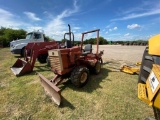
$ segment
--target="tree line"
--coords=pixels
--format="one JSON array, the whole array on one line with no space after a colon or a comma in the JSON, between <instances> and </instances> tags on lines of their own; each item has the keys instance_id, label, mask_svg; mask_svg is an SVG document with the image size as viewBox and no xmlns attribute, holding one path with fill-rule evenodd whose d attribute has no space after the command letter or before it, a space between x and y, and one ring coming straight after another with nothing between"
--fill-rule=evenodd
<instances>
[{"instance_id":1,"label":"tree line","mask_svg":"<svg viewBox=\"0 0 160 120\"><path fill-rule=\"evenodd\" d=\"M97 38L89 38L91 39L87 39L83 41L83 44L97 44ZM99 39L99 43L100 45L107 44L108 44L107 40L100 36ZM81 43L81 41L79 41L75 40L74 43L75 45L76 43L76 45ZM62 39L61 42L64 43L65 41L66 40Z\"/></svg>"},{"instance_id":2,"label":"tree line","mask_svg":"<svg viewBox=\"0 0 160 120\"><path fill-rule=\"evenodd\" d=\"M144 40L136 40L132 41L134 40L124 41L119 40L121 41L109 41L100 36L99 39L99 45L107 45L105 44L114 45L142 45L140 46L148 45L148 41ZM97 40L96 39L98 38L89 38L91 39L87 39L83 41L83 44L96 44ZM75 41L74 44L76 44L76 45L81 43L81 41ZM63 43L66 41L63 39L60 41Z\"/></svg>"},{"instance_id":3,"label":"tree line","mask_svg":"<svg viewBox=\"0 0 160 120\"><path fill-rule=\"evenodd\" d=\"M89 38L91 39L86 39L84 42L84 44L96 44L97 42L97 38ZM99 45L108 44L107 40L100 36L99 39Z\"/></svg>"},{"instance_id":4,"label":"tree line","mask_svg":"<svg viewBox=\"0 0 160 120\"><path fill-rule=\"evenodd\" d=\"M4 47L8 47L11 41L14 40L20 39L24 39L26 36L27 31L26 31L22 29L16 30L14 29L1 27L0 30L0 46ZM148 43L149 42L144 40L130 41L109 41L104 38L101 35L99 38L99 44L102 45L108 44L115 45L119 44L124 45L147 45ZM84 44L96 44L96 38L92 38L84 40ZM49 37L44 35L44 36L45 41L49 41L52 39ZM75 44L80 44L80 41L75 40ZM62 39L61 42L64 42L64 39Z\"/></svg>"},{"instance_id":5,"label":"tree line","mask_svg":"<svg viewBox=\"0 0 160 120\"><path fill-rule=\"evenodd\" d=\"M108 44L113 45L119 45L117 44L124 45L135 45L144 46L148 45L148 41L144 40L133 40L135 41L132 40L130 41L108 41Z\"/></svg>"}]
</instances>

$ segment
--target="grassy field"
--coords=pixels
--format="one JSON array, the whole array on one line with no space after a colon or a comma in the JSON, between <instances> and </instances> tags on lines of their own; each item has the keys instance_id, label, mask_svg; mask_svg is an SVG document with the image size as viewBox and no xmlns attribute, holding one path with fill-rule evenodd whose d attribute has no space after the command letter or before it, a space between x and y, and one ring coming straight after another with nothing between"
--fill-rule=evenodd
<instances>
[{"instance_id":1,"label":"grassy field","mask_svg":"<svg viewBox=\"0 0 160 120\"><path fill-rule=\"evenodd\" d=\"M62 87L62 94L63 98L62 105L59 107L56 106L45 93L40 83L38 75L35 75L36 71L48 78L52 78L54 75L46 64L40 64L37 62L33 72L27 75L19 77L14 76L10 68L16 60L18 56L15 56L10 53L9 48L0 49L0 119L4 120L13 119L27 119L42 120L46 119L57 120L62 119L66 120L69 119L77 120L75 119L85 120L142 120L148 116L153 116L152 108L148 106L144 103L139 100L137 96L137 83L138 75L131 75L116 71L119 67L118 61L109 61L104 64L102 70L101 74L97 75L91 75L89 82L84 87L80 89L76 88L69 82L65 83Z\"/></svg>"}]
</instances>

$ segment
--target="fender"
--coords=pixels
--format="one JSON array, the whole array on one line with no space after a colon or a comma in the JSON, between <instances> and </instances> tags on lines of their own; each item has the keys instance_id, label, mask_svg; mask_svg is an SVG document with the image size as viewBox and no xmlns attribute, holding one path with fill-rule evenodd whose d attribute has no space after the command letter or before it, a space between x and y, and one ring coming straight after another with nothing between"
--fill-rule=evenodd
<instances>
[{"instance_id":1,"label":"fender","mask_svg":"<svg viewBox=\"0 0 160 120\"><path fill-rule=\"evenodd\" d=\"M151 55L155 55L160 56L160 34L156 35L149 39L149 54Z\"/></svg>"},{"instance_id":2,"label":"fender","mask_svg":"<svg viewBox=\"0 0 160 120\"><path fill-rule=\"evenodd\" d=\"M21 49L27 45L29 43L22 43L15 45L15 48L13 49Z\"/></svg>"}]
</instances>

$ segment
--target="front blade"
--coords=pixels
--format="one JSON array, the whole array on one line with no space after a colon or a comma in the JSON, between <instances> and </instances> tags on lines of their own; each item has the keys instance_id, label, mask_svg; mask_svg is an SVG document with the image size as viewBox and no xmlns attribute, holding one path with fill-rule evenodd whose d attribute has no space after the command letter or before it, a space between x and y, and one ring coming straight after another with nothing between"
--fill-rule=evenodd
<instances>
[{"instance_id":1,"label":"front blade","mask_svg":"<svg viewBox=\"0 0 160 120\"><path fill-rule=\"evenodd\" d=\"M39 75L41 84L44 88L45 92L50 96L51 96L51 99L58 105L60 105L61 101L61 96L60 89L52 83L42 75L41 74L37 74Z\"/></svg>"}]
</instances>

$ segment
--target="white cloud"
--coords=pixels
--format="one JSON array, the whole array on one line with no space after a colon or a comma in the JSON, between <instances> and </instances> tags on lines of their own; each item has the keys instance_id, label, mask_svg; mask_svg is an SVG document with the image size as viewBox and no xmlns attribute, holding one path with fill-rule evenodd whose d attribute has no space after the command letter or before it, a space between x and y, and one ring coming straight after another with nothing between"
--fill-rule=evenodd
<instances>
[{"instance_id":1,"label":"white cloud","mask_svg":"<svg viewBox=\"0 0 160 120\"><path fill-rule=\"evenodd\" d=\"M54 38L54 39L59 40L63 39L63 34L67 31L68 33L68 28L67 24L64 20L64 18L69 17L75 13L78 12L79 9L77 5L77 1L75 0L74 0L73 7L72 9L67 9L61 12L62 13L53 18L52 19L45 27L44 25L44 30L47 35ZM80 27L74 26L74 28L79 29L80 29Z\"/></svg>"},{"instance_id":2,"label":"white cloud","mask_svg":"<svg viewBox=\"0 0 160 120\"><path fill-rule=\"evenodd\" d=\"M154 9L146 12L140 13L136 14L138 13L132 13L127 15L120 18L112 19L111 21L125 20L127 20L137 18L149 16L153 15L160 14L160 8L156 9Z\"/></svg>"},{"instance_id":3,"label":"white cloud","mask_svg":"<svg viewBox=\"0 0 160 120\"><path fill-rule=\"evenodd\" d=\"M108 31L106 31L106 34L108 34Z\"/></svg>"},{"instance_id":4,"label":"white cloud","mask_svg":"<svg viewBox=\"0 0 160 120\"><path fill-rule=\"evenodd\" d=\"M121 36L121 34L120 33L116 33L114 34L110 34L107 36Z\"/></svg>"},{"instance_id":5,"label":"white cloud","mask_svg":"<svg viewBox=\"0 0 160 120\"><path fill-rule=\"evenodd\" d=\"M17 15L15 15L12 13L6 10L0 8L0 16L1 14L0 23L0 28L1 26L4 27L15 29L19 29L21 25L27 25L27 23L25 23L19 20Z\"/></svg>"},{"instance_id":6,"label":"white cloud","mask_svg":"<svg viewBox=\"0 0 160 120\"><path fill-rule=\"evenodd\" d=\"M5 10L0 8L0 11L1 17L6 18L6 19L14 16L13 14L8 11Z\"/></svg>"},{"instance_id":7,"label":"white cloud","mask_svg":"<svg viewBox=\"0 0 160 120\"><path fill-rule=\"evenodd\" d=\"M79 9L77 5L77 1L75 0L74 0L73 7L74 5L74 9L67 9L62 12L62 13L57 16L57 19L62 19L66 17L68 17L74 13L76 13L78 10Z\"/></svg>"},{"instance_id":8,"label":"white cloud","mask_svg":"<svg viewBox=\"0 0 160 120\"><path fill-rule=\"evenodd\" d=\"M82 28L79 27L73 27L74 30L78 30Z\"/></svg>"},{"instance_id":9,"label":"white cloud","mask_svg":"<svg viewBox=\"0 0 160 120\"><path fill-rule=\"evenodd\" d=\"M106 28L109 28L110 26L111 25L107 25Z\"/></svg>"},{"instance_id":10,"label":"white cloud","mask_svg":"<svg viewBox=\"0 0 160 120\"><path fill-rule=\"evenodd\" d=\"M126 33L125 35L120 33L115 33L117 34L109 34L107 35L107 39L110 40L117 41L122 40L126 41L125 40L129 41L127 40L134 40L139 37L129 34L131 33Z\"/></svg>"},{"instance_id":11,"label":"white cloud","mask_svg":"<svg viewBox=\"0 0 160 120\"><path fill-rule=\"evenodd\" d=\"M110 32L114 31L118 29L118 27L113 27L115 28L110 28L109 31Z\"/></svg>"},{"instance_id":12,"label":"white cloud","mask_svg":"<svg viewBox=\"0 0 160 120\"><path fill-rule=\"evenodd\" d=\"M28 18L32 20L37 21L42 20L40 18L36 17L35 13L29 12L24 12L25 16L26 14Z\"/></svg>"},{"instance_id":13,"label":"white cloud","mask_svg":"<svg viewBox=\"0 0 160 120\"><path fill-rule=\"evenodd\" d=\"M111 22L110 24L105 27L108 29L114 25L115 23L116 22Z\"/></svg>"},{"instance_id":14,"label":"white cloud","mask_svg":"<svg viewBox=\"0 0 160 120\"><path fill-rule=\"evenodd\" d=\"M37 30L44 29L40 26L34 26L33 28L33 24L31 24L24 22L20 19L20 17L15 14L11 13L11 12L0 8L0 13L1 17L0 22L0 28L1 26L3 27L15 29L22 29L22 28L28 31L29 32L35 30Z\"/></svg>"},{"instance_id":15,"label":"white cloud","mask_svg":"<svg viewBox=\"0 0 160 120\"><path fill-rule=\"evenodd\" d=\"M112 30L113 29L109 29L110 33Z\"/></svg>"},{"instance_id":16,"label":"white cloud","mask_svg":"<svg viewBox=\"0 0 160 120\"><path fill-rule=\"evenodd\" d=\"M142 27L141 26L137 24L133 24L131 25L127 25L128 30L129 29L134 29Z\"/></svg>"},{"instance_id":17,"label":"white cloud","mask_svg":"<svg viewBox=\"0 0 160 120\"><path fill-rule=\"evenodd\" d=\"M32 27L34 26L29 26L29 28L28 26L26 30L29 32L36 31L38 30L43 31L43 27L39 26L36 26Z\"/></svg>"},{"instance_id":18,"label":"white cloud","mask_svg":"<svg viewBox=\"0 0 160 120\"><path fill-rule=\"evenodd\" d=\"M96 37L95 33L88 33L90 34L85 34L84 37L84 41L86 39L95 38ZM86 30L85 32L87 32Z\"/></svg>"},{"instance_id":19,"label":"white cloud","mask_svg":"<svg viewBox=\"0 0 160 120\"><path fill-rule=\"evenodd\" d=\"M47 11L44 11L43 14L49 18L53 18L53 15Z\"/></svg>"},{"instance_id":20,"label":"white cloud","mask_svg":"<svg viewBox=\"0 0 160 120\"><path fill-rule=\"evenodd\" d=\"M119 28L115 27L114 26L113 30L117 30Z\"/></svg>"},{"instance_id":21,"label":"white cloud","mask_svg":"<svg viewBox=\"0 0 160 120\"><path fill-rule=\"evenodd\" d=\"M131 33L127 33L123 36L129 36L130 34Z\"/></svg>"},{"instance_id":22,"label":"white cloud","mask_svg":"<svg viewBox=\"0 0 160 120\"><path fill-rule=\"evenodd\" d=\"M80 41L82 36L82 34L80 33L76 33L73 35L77 38L74 39Z\"/></svg>"}]
</instances>

